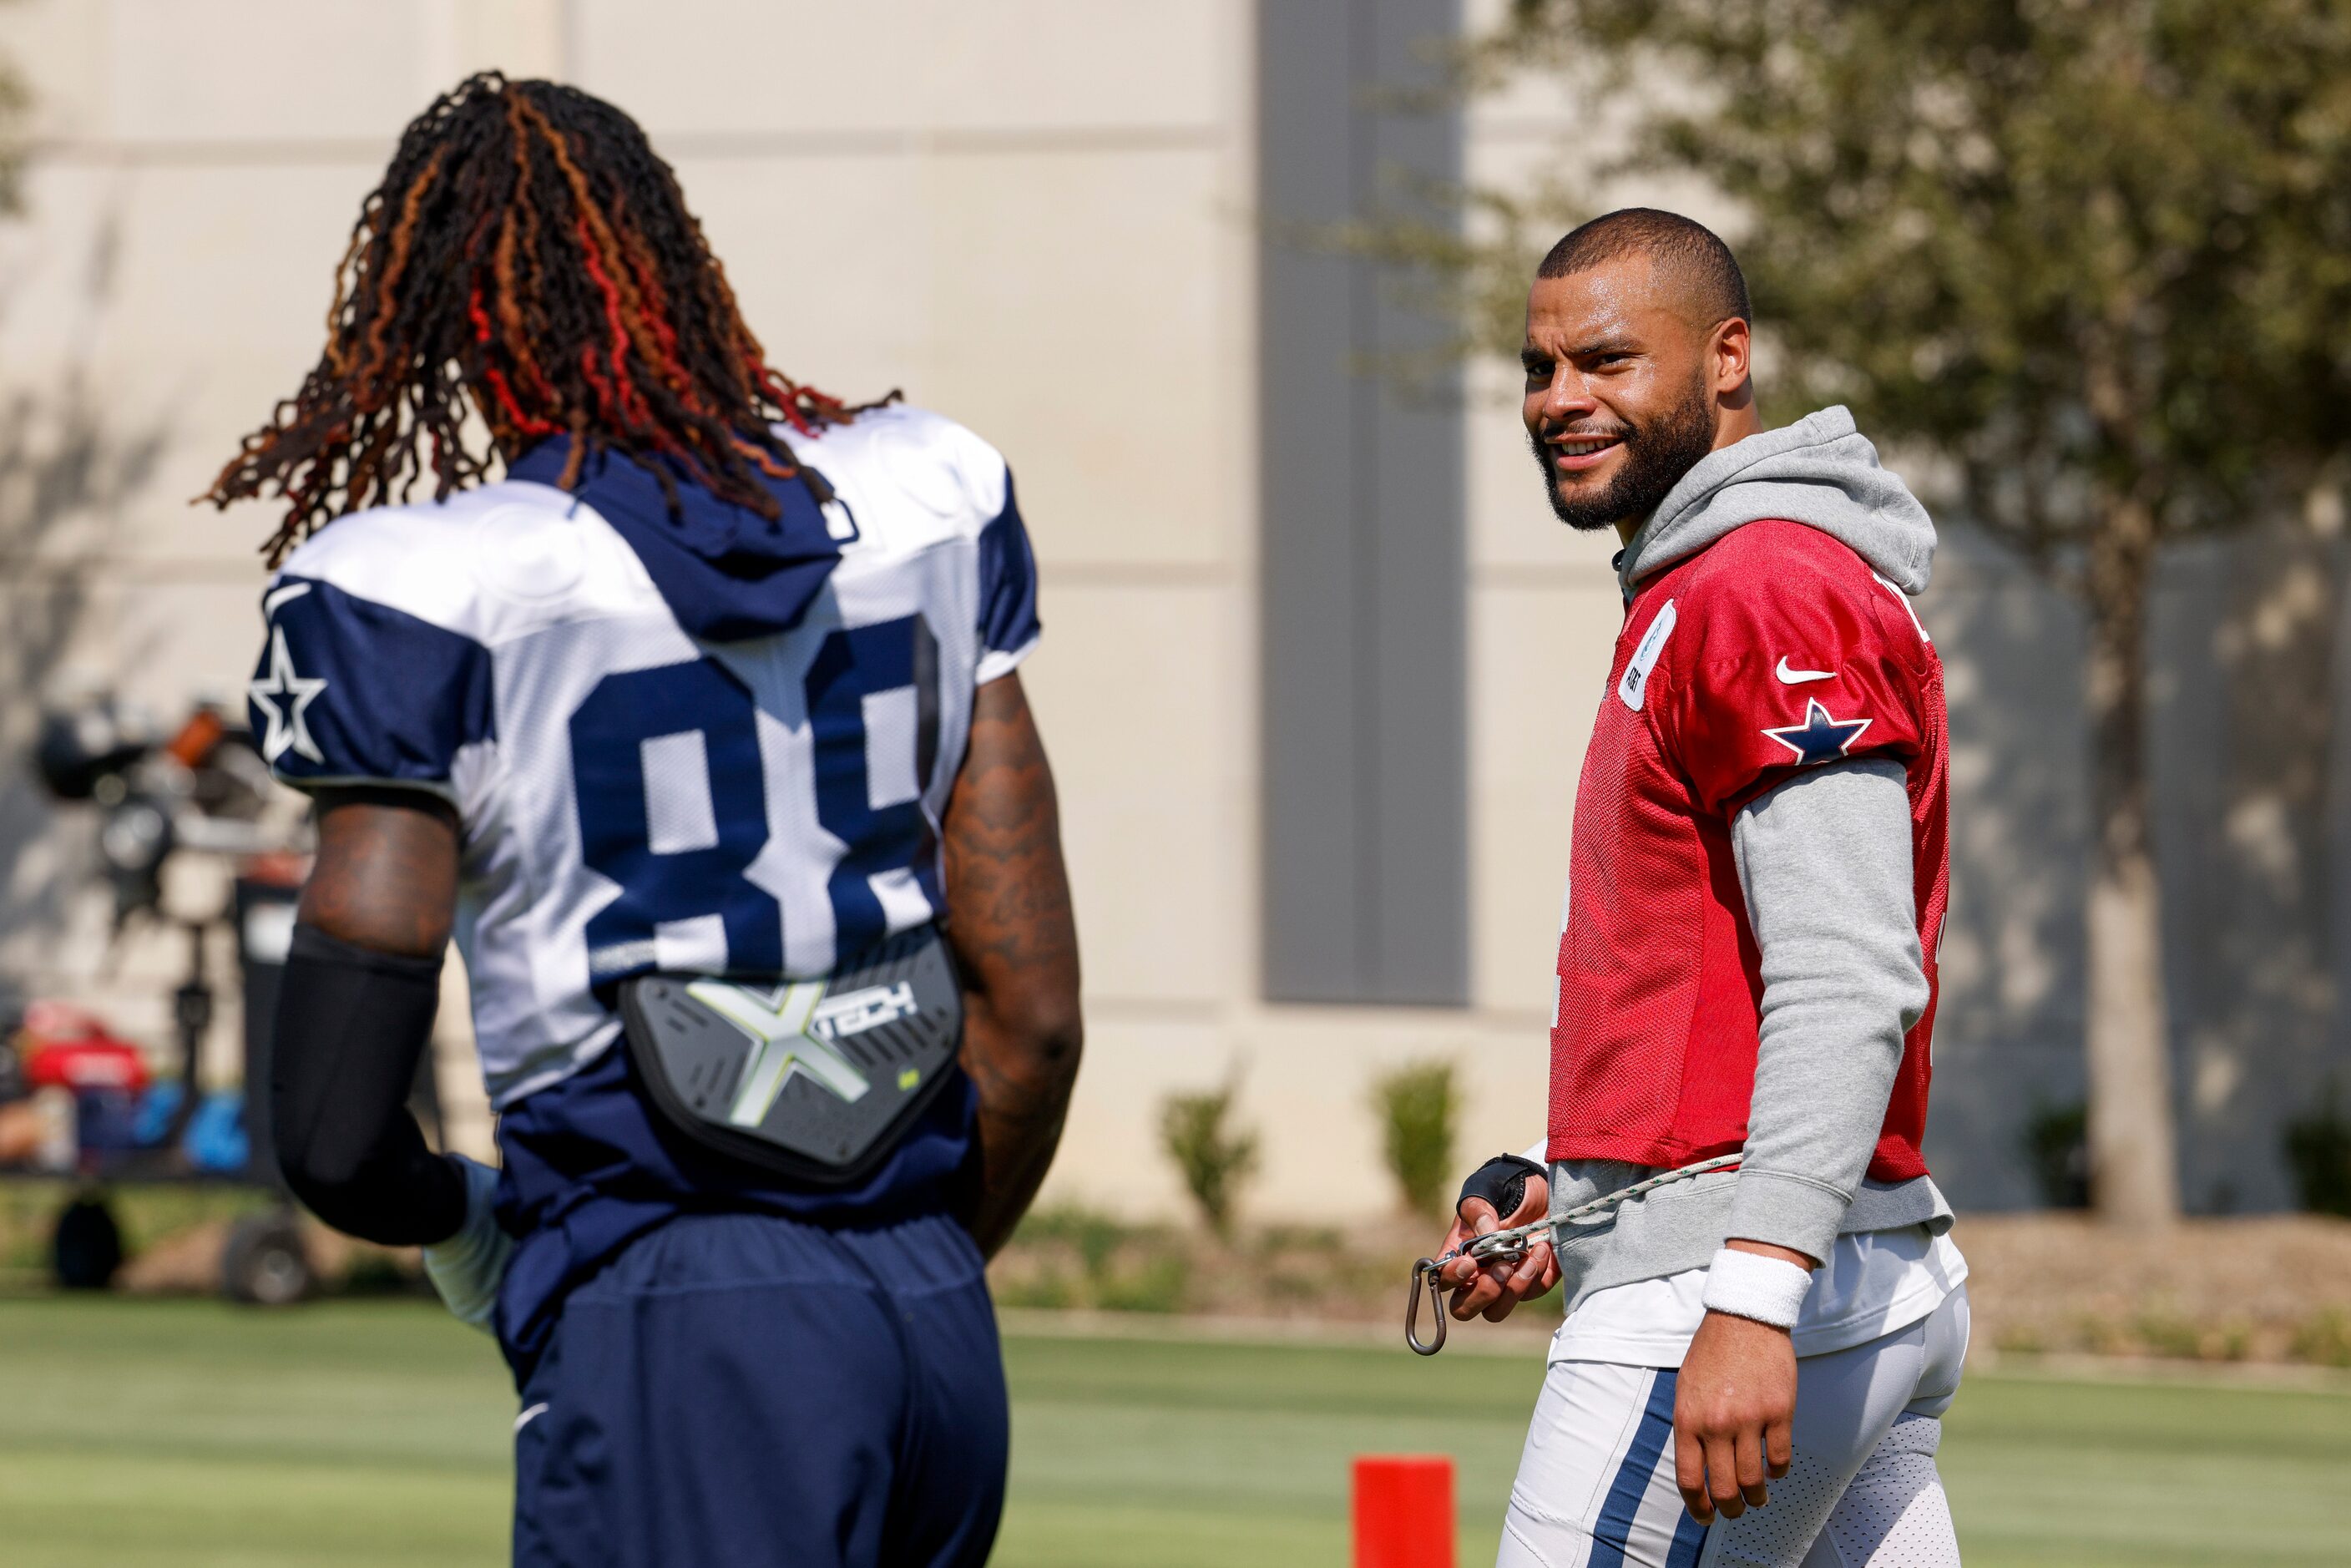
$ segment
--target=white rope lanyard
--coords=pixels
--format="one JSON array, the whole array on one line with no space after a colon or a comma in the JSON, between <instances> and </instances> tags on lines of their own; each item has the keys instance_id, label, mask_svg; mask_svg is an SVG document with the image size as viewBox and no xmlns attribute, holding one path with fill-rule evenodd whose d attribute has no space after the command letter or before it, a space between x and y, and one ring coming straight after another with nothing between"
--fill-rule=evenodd
<instances>
[{"instance_id":1,"label":"white rope lanyard","mask_svg":"<svg viewBox=\"0 0 2351 1568\"><path fill-rule=\"evenodd\" d=\"M1422 1355L1435 1355L1445 1344L1447 1315L1443 1303L1441 1271L1453 1260L1465 1257L1481 1266L1511 1266L1522 1260L1536 1239L1547 1237L1556 1242L1560 1231L1609 1218L1620 1206L1663 1186L1740 1165L1742 1155L1729 1154L1665 1171L1543 1219L1481 1235L1439 1257L1419 1259L1413 1268L1407 1304L1405 1335L1409 1347ZM1424 1343L1417 1335L1417 1316L1424 1288L1436 1319L1434 1341Z\"/></svg>"}]
</instances>

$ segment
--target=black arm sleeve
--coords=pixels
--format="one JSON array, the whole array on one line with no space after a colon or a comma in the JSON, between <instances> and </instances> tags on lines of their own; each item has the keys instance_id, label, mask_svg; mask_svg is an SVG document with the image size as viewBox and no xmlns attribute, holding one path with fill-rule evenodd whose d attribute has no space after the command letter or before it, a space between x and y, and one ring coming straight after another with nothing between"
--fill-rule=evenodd
<instances>
[{"instance_id":1,"label":"black arm sleeve","mask_svg":"<svg viewBox=\"0 0 2351 1568\"><path fill-rule=\"evenodd\" d=\"M455 1234L465 1219L465 1180L456 1166L431 1151L405 1105L437 1007L441 962L387 955L344 943L307 925L297 925L282 983L273 1043L270 1095L272 1127L282 1174L297 1197L325 1222L349 1234L384 1245L431 1244Z\"/></svg>"}]
</instances>

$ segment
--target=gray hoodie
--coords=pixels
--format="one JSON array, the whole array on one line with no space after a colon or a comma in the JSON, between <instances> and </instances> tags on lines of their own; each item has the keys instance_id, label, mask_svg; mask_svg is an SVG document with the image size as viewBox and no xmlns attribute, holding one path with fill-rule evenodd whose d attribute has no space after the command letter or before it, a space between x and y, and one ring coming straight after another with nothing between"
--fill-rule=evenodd
<instances>
[{"instance_id":1,"label":"gray hoodie","mask_svg":"<svg viewBox=\"0 0 2351 1568\"><path fill-rule=\"evenodd\" d=\"M1708 547L1747 522L1769 518L1797 521L1836 538L1864 558L1877 573L1913 596L1924 592L1931 575L1936 540L1932 520L1899 477L1880 465L1876 449L1857 430L1848 411L1841 405L1823 409L1783 428L1763 432L1709 454L1686 472L1618 558L1620 581L1628 603L1638 580Z\"/></svg>"},{"instance_id":2,"label":"gray hoodie","mask_svg":"<svg viewBox=\"0 0 2351 1568\"><path fill-rule=\"evenodd\" d=\"M1897 761L1864 758L1808 770L1743 807L1732 824L1732 844L1764 980L1756 1077L1741 1167L1669 1185L1618 1208L1613 1223L1565 1232L1559 1249L1569 1311L1598 1289L1704 1266L1728 1237L1768 1241L1823 1260L1837 1235L1923 1225L1947 1230L1952 1212L1929 1178L1886 1184L1865 1178L1908 1031L1928 999L1917 930L1909 813L1904 769ZM1931 519L1898 477L1886 470L1843 406L1714 451L1685 474L1621 554L1618 573L1628 602L1640 580L1755 520L1785 518L1822 530L1853 549L1883 578L1914 596L1928 586L1936 542ZM1552 1167L1554 1214L1654 1174L1619 1162L1575 1161Z\"/></svg>"}]
</instances>

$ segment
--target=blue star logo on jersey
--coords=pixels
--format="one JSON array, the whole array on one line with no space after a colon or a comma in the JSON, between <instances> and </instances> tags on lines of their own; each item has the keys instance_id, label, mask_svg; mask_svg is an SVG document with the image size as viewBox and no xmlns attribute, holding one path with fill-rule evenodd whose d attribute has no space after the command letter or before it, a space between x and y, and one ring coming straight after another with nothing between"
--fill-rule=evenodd
<instances>
[{"instance_id":1,"label":"blue star logo on jersey","mask_svg":"<svg viewBox=\"0 0 2351 1568\"><path fill-rule=\"evenodd\" d=\"M248 684L248 695L266 717L266 727L262 747L265 760L274 764L289 749L315 763L325 761L305 722L305 708L325 690L329 683L324 677L301 677L294 669L282 627L271 628L267 675L256 677Z\"/></svg>"},{"instance_id":2,"label":"blue star logo on jersey","mask_svg":"<svg viewBox=\"0 0 2351 1568\"><path fill-rule=\"evenodd\" d=\"M1867 717L1837 721L1819 700L1810 700L1803 723L1761 731L1789 749L1799 766L1812 766L1847 756L1853 744L1873 721Z\"/></svg>"}]
</instances>

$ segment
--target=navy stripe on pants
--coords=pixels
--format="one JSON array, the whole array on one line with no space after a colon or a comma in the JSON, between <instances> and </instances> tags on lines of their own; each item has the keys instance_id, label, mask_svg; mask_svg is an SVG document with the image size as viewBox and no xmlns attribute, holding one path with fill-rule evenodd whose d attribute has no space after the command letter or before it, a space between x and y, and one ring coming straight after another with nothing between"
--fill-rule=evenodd
<instances>
[{"instance_id":1,"label":"navy stripe on pants","mask_svg":"<svg viewBox=\"0 0 2351 1568\"><path fill-rule=\"evenodd\" d=\"M1663 1368L1656 1373L1635 1432L1616 1473L1600 1515L1593 1527L1593 1546L1588 1561L1589 1568L1623 1568L1634 1521L1671 1434L1677 1372Z\"/></svg>"}]
</instances>

